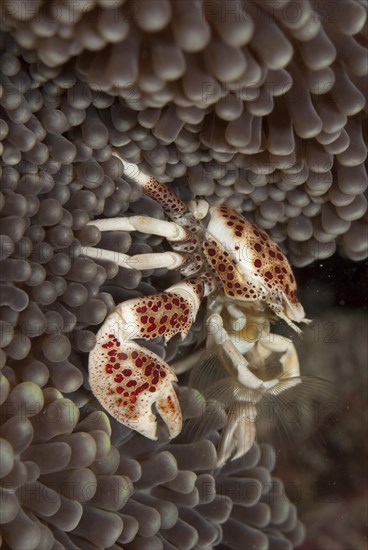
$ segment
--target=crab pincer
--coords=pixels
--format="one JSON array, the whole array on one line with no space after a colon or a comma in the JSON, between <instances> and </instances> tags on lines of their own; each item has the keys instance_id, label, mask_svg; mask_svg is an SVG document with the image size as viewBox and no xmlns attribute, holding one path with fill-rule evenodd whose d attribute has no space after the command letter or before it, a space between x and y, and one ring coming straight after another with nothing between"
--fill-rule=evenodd
<instances>
[{"instance_id":1,"label":"crab pincer","mask_svg":"<svg viewBox=\"0 0 368 550\"><path fill-rule=\"evenodd\" d=\"M156 295L133 299L120 304L106 320L97 334L97 344L90 354L89 363L89 376L91 388L98 400L111 415L126 426L151 439L156 439L157 421L152 409L153 404L168 427L170 438L174 438L180 433L182 425L181 411L175 391L172 384L176 379L176 375L163 359L153 352L133 340L139 338L148 340L163 336L167 341L179 332L183 339L190 329L197 313L204 290L204 286L200 278L183 281Z\"/></svg>"}]
</instances>

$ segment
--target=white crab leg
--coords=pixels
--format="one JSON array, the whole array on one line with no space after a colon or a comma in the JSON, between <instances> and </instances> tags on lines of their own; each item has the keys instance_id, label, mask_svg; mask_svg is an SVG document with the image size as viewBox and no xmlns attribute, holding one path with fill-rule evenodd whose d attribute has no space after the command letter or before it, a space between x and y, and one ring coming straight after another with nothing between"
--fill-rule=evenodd
<instances>
[{"instance_id":1,"label":"white crab leg","mask_svg":"<svg viewBox=\"0 0 368 550\"><path fill-rule=\"evenodd\" d=\"M238 379L241 384L250 389L268 389L276 385L279 381L275 379L267 381L263 381L250 371L248 367L248 362L236 347L223 326L222 318L215 313L208 318L207 325L209 333L209 337L207 341L207 347L211 347L213 342L220 345L234 366L238 373Z\"/></svg>"},{"instance_id":2,"label":"white crab leg","mask_svg":"<svg viewBox=\"0 0 368 550\"><path fill-rule=\"evenodd\" d=\"M152 253L140 254L131 256L111 250L85 246L81 248L81 255L89 257L96 260L104 260L111 261L122 267L133 269L141 270L161 268L176 269L184 265L187 261L186 257L178 253L172 252Z\"/></svg>"},{"instance_id":3,"label":"white crab leg","mask_svg":"<svg viewBox=\"0 0 368 550\"><path fill-rule=\"evenodd\" d=\"M182 241L187 239L187 231L182 227L174 222L167 221L154 218L147 216L132 216L130 217L123 217L103 219L97 219L89 222L87 225L92 225L97 227L101 232L108 231L138 231L147 234L161 236L166 238L170 241Z\"/></svg>"}]
</instances>

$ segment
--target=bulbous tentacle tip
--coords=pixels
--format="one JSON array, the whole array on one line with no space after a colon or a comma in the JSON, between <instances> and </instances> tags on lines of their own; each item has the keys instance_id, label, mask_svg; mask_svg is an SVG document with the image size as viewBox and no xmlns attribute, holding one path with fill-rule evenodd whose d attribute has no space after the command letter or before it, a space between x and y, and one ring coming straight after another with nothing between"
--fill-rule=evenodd
<instances>
[{"instance_id":1,"label":"bulbous tentacle tip","mask_svg":"<svg viewBox=\"0 0 368 550\"><path fill-rule=\"evenodd\" d=\"M158 356L151 351L131 341L123 342L119 341L119 330L114 330L120 325L106 321L97 335L97 344L90 354L89 363L89 378L92 391L100 403L113 417L126 426L140 433L150 439L157 439L157 421L152 409L154 404L168 427L171 438L176 436L181 431L182 421L180 407L172 383L176 380L176 376L169 366Z\"/></svg>"}]
</instances>

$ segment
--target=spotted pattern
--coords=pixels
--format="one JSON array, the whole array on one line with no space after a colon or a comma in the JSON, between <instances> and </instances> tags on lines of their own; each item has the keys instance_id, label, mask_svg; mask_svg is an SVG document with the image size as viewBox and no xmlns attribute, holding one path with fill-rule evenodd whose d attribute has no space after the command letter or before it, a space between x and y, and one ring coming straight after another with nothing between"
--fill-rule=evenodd
<instances>
[{"instance_id":1,"label":"spotted pattern","mask_svg":"<svg viewBox=\"0 0 368 550\"><path fill-rule=\"evenodd\" d=\"M170 417L170 425L176 425L181 426L180 408L174 391L171 384L177 378L167 364L155 354L133 342L127 342L121 343L113 331L108 331L100 335L90 366L90 382L93 393L110 414L125 425L138 431L145 418L150 418L155 425L151 411L152 405L156 400L160 414L164 417L166 409Z\"/></svg>"},{"instance_id":2,"label":"spotted pattern","mask_svg":"<svg viewBox=\"0 0 368 550\"><path fill-rule=\"evenodd\" d=\"M198 254L192 254L188 251L186 255L184 264L181 266L180 271L185 275L186 275L190 276L198 273L201 269L203 265L203 259L202 255Z\"/></svg>"},{"instance_id":3,"label":"spotted pattern","mask_svg":"<svg viewBox=\"0 0 368 550\"><path fill-rule=\"evenodd\" d=\"M188 255L188 263L196 264L197 266L195 270L193 268L193 273L199 271L202 265L202 259L198 252L200 249L203 231L203 227L198 222L191 213L184 213L186 214L174 218L176 223L182 227L186 232L186 237L179 242L170 242L172 249L179 252L183 252Z\"/></svg>"},{"instance_id":4,"label":"spotted pattern","mask_svg":"<svg viewBox=\"0 0 368 550\"><path fill-rule=\"evenodd\" d=\"M203 252L216 277L220 280L224 291L227 296L236 298L240 300L246 300L246 301L259 299L264 294L251 282L245 281L244 277L238 270L236 266L236 262L224 248L222 245L213 238L208 237L203 244Z\"/></svg>"},{"instance_id":5,"label":"spotted pattern","mask_svg":"<svg viewBox=\"0 0 368 550\"><path fill-rule=\"evenodd\" d=\"M155 200L161 205L165 212L169 217L174 219L183 215L187 210L186 205L165 185L157 181L155 178L151 177L148 182L144 186L144 190L145 194L149 196Z\"/></svg>"},{"instance_id":6,"label":"spotted pattern","mask_svg":"<svg viewBox=\"0 0 368 550\"><path fill-rule=\"evenodd\" d=\"M198 249L199 244L197 238L190 238L186 241L181 241L180 244L174 243L172 243L172 246L173 250L177 251L181 251L187 253L193 252Z\"/></svg>"},{"instance_id":7,"label":"spotted pattern","mask_svg":"<svg viewBox=\"0 0 368 550\"><path fill-rule=\"evenodd\" d=\"M172 291L155 294L157 295L143 297L132 301L126 302L122 307L129 307L130 311L134 316L129 318L140 327L139 332L136 337L148 340L163 336L168 340L179 333L185 336L189 331L197 313L194 309L192 301L179 293ZM200 304L204 294L203 282L199 277L182 281L188 290L195 293Z\"/></svg>"},{"instance_id":8,"label":"spotted pattern","mask_svg":"<svg viewBox=\"0 0 368 550\"><path fill-rule=\"evenodd\" d=\"M296 293L296 282L289 263L282 251L274 241L261 229L247 220L230 208L223 206L219 209L225 225L231 229L234 242L238 242L242 248L246 251L247 267L251 264L253 273L271 293L275 292L284 294L292 304L299 305Z\"/></svg>"}]
</instances>

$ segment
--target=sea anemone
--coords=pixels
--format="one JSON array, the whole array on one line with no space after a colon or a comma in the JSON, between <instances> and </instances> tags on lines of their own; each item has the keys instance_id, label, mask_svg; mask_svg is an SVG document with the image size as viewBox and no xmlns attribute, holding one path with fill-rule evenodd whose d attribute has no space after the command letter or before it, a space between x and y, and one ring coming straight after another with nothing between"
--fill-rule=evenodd
<instances>
[{"instance_id":1,"label":"sea anemone","mask_svg":"<svg viewBox=\"0 0 368 550\"><path fill-rule=\"evenodd\" d=\"M174 442L169 442L163 435L158 442L150 442L109 418L90 403L80 408L52 387L42 389L33 382L17 382L14 371L5 366L5 374L13 378L14 387L2 403L1 450L1 531L4 542L12 549L91 548L126 548L143 550L209 548L221 544L222 548L243 549L245 543L258 548L291 548L303 540L304 530L297 518L295 507L287 498L281 481L270 476L275 463L275 453L269 445L255 445L247 455L217 471L215 442L219 438L218 430L226 421L223 411L214 403L208 403L194 390L180 389L180 400L184 415L188 420L184 434ZM204 412L212 421L202 430L201 439L197 441L190 435Z\"/></svg>"},{"instance_id":2,"label":"sea anemone","mask_svg":"<svg viewBox=\"0 0 368 550\"><path fill-rule=\"evenodd\" d=\"M367 178L364 163L366 156L363 127L366 107L365 86L367 71L366 5L358 0L340 2L280 0L268 2L241 0L121 0L68 4L58 2L3 2L2 28L11 32L22 51L14 43L2 57L3 82L6 92L3 105L10 113L3 130L10 134L5 144L4 157L5 163L18 164L23 146L32 162L47 163L47 147L51 148L57 163L87 162L99 172L98 163L106 158L110 146L117 148L122 156L165 180L186 176L188 185L193 194L204 196L213 204L225 203L249 214L279 242L285 241L294 264L301 266L331 256L338 246L350 259L361 260L367 256L367 244L364 238ZM31 116L34 112L49 134L47 138L35 130ZM25 77L21 57L28 65L30 74ZM47 102L41 100L45 93L52 96Z\"/></svg>"}]
</instances>

